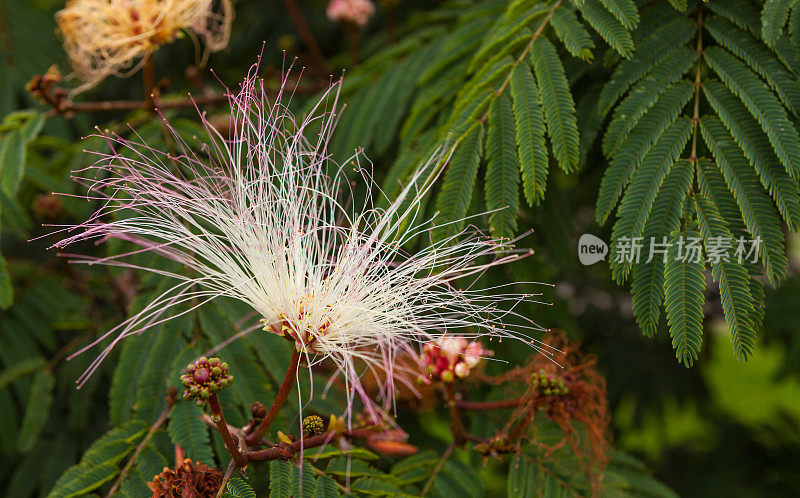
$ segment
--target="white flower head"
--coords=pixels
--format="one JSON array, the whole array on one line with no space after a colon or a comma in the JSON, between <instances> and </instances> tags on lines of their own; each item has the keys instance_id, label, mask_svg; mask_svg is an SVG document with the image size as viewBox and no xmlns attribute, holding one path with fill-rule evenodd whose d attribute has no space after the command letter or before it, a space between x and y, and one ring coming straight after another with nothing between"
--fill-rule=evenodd
<instances>
[{"instance_id":1,"label":"white flower head","mask_svg":"<svg viewBox=\"0 0 800 498\"><path fill-rule=\"evenodd\" d=\"M471 284L490 267L513 261L528 253L513 249L513 241L490 239L472 228L411 253L404 249L410 240L429 234L436 219L423 219L421 204L440 174L448 156L443 150L413 174L396 198L377 209L371 192L378 190L357 154L342 166L334 165L326 149L335 125L339 83L333 85L308 116L298 120L287 110L291 92L284 85L273 100L253 69L231 100L230 136L224 136L201 114L206 134L200 146L190 146L170 127L180 153L170 153L103 133L112 150L75 177L90 188L87 198L103 200L101 208L83 224L63 229L73 234L54 245L60 249L79 240L117 238L138 244L140 251L101 258L79 257L84 262L134 267L124 257L147 250L181 263L190 271L177 273L155 268L142 268L176 280L174 287L81 351L114 337L79 381L83 382L119 341L165 321L165 311L181 304L193 305L182 314L222 295L245 302L263 319L246 330L279 333L294 341L309 365L328 359L351 389L368 404L359 380L364 374L382 375L384 403L392 399L395 358L401 353L412 353L447 333L449 337L515 337L534 343L522 333L513 333L503 327L503 320L518 315L513 307L535 295L506 293L503 286L477 291ZM344 166L356 170L363 186L347 179ZM530 320L519 330L543 330ZM359 201L354 186L368 188Z\"/></svg>"}]
</instances>

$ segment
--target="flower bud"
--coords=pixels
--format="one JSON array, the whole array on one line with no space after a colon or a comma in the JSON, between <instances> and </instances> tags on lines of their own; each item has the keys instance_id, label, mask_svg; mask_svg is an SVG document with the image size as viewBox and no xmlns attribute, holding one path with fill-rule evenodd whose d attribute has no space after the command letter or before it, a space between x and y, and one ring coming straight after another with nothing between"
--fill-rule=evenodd
<instances>
[{"instance_id":1,"label":"flower bud","mask_svg":"<svg viewBox=\"0 0 800 498\"><path fill-rule=\"evenodd\" d=\"M460 378L465 378L469 375L470 371L469 367L465 362L461 362L455 365L454 371L455 375Z\"/></svg>"},{"instance_id":2,"label":"flower bud","mask_svg":"<svg viewBox=\"0 0 800 498\"><path fill-rule=\"evenodd\" d=\"M305 417L302 423L303 432L312 434L317 435L323 433L325 429L325 424L323 419L317 415L309 415L311 416Z\"/></svg>"},{"instance_id":3,"label":"flower bud","mask_svg":"<svg viewBox=\"0 0 800 498\"><path fill-rule=\"evenodd\" d=\"M441 380L447 383L453 382L454 378L454 374L451 370L447 370L441 373Z\"/></svg>"},{"instance_id":4,"label":"flower bud","mask_svg":"<svg viewBox=\"0 0 800 498\"><path fill-rule=\"evenodd\" d=\"M207 368L198 368L193 375L193 378L196 383L205 383L211 380L211 374Z\"/></svg>"}]
</instances>

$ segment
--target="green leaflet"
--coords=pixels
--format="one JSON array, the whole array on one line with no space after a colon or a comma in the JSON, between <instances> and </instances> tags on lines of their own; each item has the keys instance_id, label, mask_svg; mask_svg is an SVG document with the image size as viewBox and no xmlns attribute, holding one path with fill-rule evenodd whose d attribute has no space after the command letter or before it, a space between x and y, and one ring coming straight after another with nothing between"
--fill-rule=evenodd
<instances>
[{"instance_id":1,"label":"green leaflet","mask_svg":"<svg viewBox=\"0 0 800 498\"><path fill-rule=\"evenodd\" d=\"M704 58L729 89L738 96L758 122L767 135L779 159L792 177L797 178L800 174L800 137L797 131L790 122L785 111L775 96L765 87L761 81L750 69L724 49L717 47L713 47L705 51Z\"/></svg>"},{"instance_id":2,"label":"green leaflet","mask_svg":"<svg viewBox=\"0 0 800 498\"><path fill-rule=\"evenodd\" d=\"M36 372L42 369L46 366L47 362L43 357L29 357L21 360L6 368L0 372L0 391L4 389L12 383L21 378Z\"/></svg>"},{"instance_id":3,"label":"green leaflet","mask_svg":"<svg viewBox=\"0 0 800 498\"><path fill-rule=\"evenodd\" d=\"M518 148L519 162L522 178L524 195L530 206L539 203L544 196L548 171L548 153L545 141L545 122L537 87L530 70L527 65L520 64L515 68L511 78L510 85L514 113L516 124L516 140Z\"/></svg>"},{"instance_id":4,"label":"green leaflet","mask_svg":"<svg viewBox=\"0 0 800 498\"><path fill-rule=\"evenodd\" d=\"M651 239L660 243L672 233L680 228L683 201L687 198L692 183L694 168L689 160L679 160L673 164L659 191L644 230L643 239L648 244ZM658 329L664 295L664 275L665 263L663 258L656 255L650 261L644 260L633 267L631 287L632 299L632 309L638 325L644 334L653 337Z\"/></svg>"},{"instance_id":5,"label":"green leaflet","mask_svg":"<svg viewBox=\"0 0 800 498\"><path fill-rule=\"evenodd\" d=\"M33 377L33 383L30 389L24 417L19 432L16 444L17 450L23 453L26 453L32 450L50 414L49 412L53 401L53 391L55 380L52 374L49 370L41 370Z\"/></svg>"},{"instance_id":6,"label":"green leaflet","mask_svg":"<svg viewBox=\"0 0 800 498\"><path fill-rule=\"evenodd\" d=\"M441 227L434 231L434 240L439 240L459 234L465 222L459 221L466 216L471 202L483 148L483 126L477 126L463 138L456 151L449 163L443 181L442 186L437 198L436 209L439 214L435 223Z\"/></svg>"},{"instance_id":7,"label":"green leaflet","mask_svg":"<svg viewBox=\"0 0 800 498\"><path fill-rule=\"evenodd\" d=\"M794 229L800 228L800 191L796 181L792 179L780 165L770 145L767 137L756 121L741 102L717 80L709 80L703 84L704 95L754 168L758 172L761 183L770 194L783 218Z\"/></svg>"},{"instance_id":8,"label":"green leaflet","mask_svg":"<svg viewBox=\"0 0 800 498\"><path fill-rule=\"evenodd\" d=\"M507 496L510 498L524 498L534 496L535 491L537 484L537 468L529 462L524 455L520 453L514 456L510 463L509 474L507 484Z\"/></svg>"},{"instance_id":9,"label":"green leaflet","mask_svg":"<svg viewBox=\"0 0 800 498\"><path fill-rule=\"evenodd\" d=\"M665 307L672 343L677 359L687 367L692 365L702 347L703 325L703 310L705 283L703 254L691 255L685 249L693 240L699 244L700 236L696 231L688 230L675 233L671 239L665 270ZM680 254L680 249L684 249L684 254Z\"/></svg>"},{"instance_id":10,"label":"green leaflet","mask_svg":"<svg viewBox=\"0 0 800 498\"><path fill-rule=\"evenodd\" d=\"M596 47L588 32L575 15L573 11L565 8L558 8L553 11L550 19L550 23L558 37L567 49L574 56L586 60L590 60L593 58L592 49Z\"/></svg>"},{"instance_id":11,"label":"green leaflet","mask_svg":"<svg viewBox=\"0 0 800 498\"><path fill-rule=\"evenodd\" d=\"M653 106L661 99L663 94L691 68L694 63L694 52L690 49L683 47L672 52L663 62L656 65L651 73L637 83L615 109L602 141L603 153L608 157L613 157L630 133Z\"/></svg>"},{"instance_id":12,"label":"green leaflet","mask_svg":"<svg viewBox=\"0 0 800 498\"><path fill-rule=\"evenodd\" d=\"M795 114L800 110L800 85L776 56L749 34L720 17L715 17L705 22L704 26L720 44L729 50L743 61L766 81L785 105Z\"/></svg>"},{"instance_id":13,"label":"green leaflet","mask_svg":"<svg viewBox=\"0 0 800 498\"><path fill-rule=\"evenodd\" d=\"M201 412L194 403L186 402L178 402L171 411L168 432L172 442L181 446L187 457L210 466L214 466L214 459L207 428L200 418Z\"/></svg>"},{"instance_id":14,"label":"green leaflet","mask_svg":"<svg viewBox=\"0 0 800 498\"><path fill-rule=\"evenodd\" d=\"M578 7L584 18L598 33L609 45L626 58L630 58L634 49L634 44L628 29L596 0L585 0Z\"/></svg>"},{"instance_id":15,"label":"green leaflet","mask_svg":"<svg viewBox=\"0 0 800 498\"><path fill-rule=\"evenodd\" d=\"M752 316L754 312L752 296L750 294L749 276L744 266L733 258L729 262L722 259L711 260L712 277L719 287L720 297L727 326L730 332L735 355L740 359L746 359L751 353L756 341ZM698 223L703 236L706 252L710 253L711 246L717 241L732 240L732 235L715 205L702 195L697 195L696 202Z\"/></svg>"},{"instance_id":16,"label":"green leaflet","mask_svg":"<svg viewBox=\"0 0 800 498\"><path fill-rule=\"evenodd\" d=\"M498 18L496 28L488 33L482 42L481 46L474 54L471 58L468 68L469 71L475 71L484 65L486 60L490 57L499 54L505 54L509 53L510 47L508 42L516 35L534 24L537 19L544 16L549 11L548 6L543 3L536 3L525 11L511 18L503 17Z\"/></svg>"},{"instance_id":17,"label":"green leaflet","mask_svg":"<svg viewBox=\"0 0 800 498\"><path fill-rule=\"evenodd\" d=\"M315 487L315 498L337 498L341 495L335 480L328 476L322 476L317 479Z\"/></svg>"},{"instance_id":18,"label":"green leaflet","mask_svg":"<svg viewBox=\"0 0 800 498\"><path fill-rule=\"evenodd\" d=\"M269 463L270 493L270 498L289 498L293 491L293 485L294 481L293 472L293 466L288 462L278 460L274 460Z\"/></svg>"},{"instance_id":19,"label":"green leaflet","mask_svg":"<svg viewBox=\"0 0 800 498\"><path fill-rule=\"evenodd\" d=\"M148 428L147 424L139 421L131 421L113 429L94 442L84 454L79 464L71 467L58 479L47 498L64 498L84 495L101 486L115 477L119 473L118 465L124 458L134 450L136 445L146 433Z\"/></svg>"},{"instance_id":20,"label":"green leaflet","mask_svg":"<svg viewBox=\"0 0 800 498\"><path fill-rule=\"evenodd\" d=\"M621 144L617 153L611 160L609 167L605 171L599 190L596 211L596 218L599 223L604 223L613 210L615 205L630 180L654 144L665 131L676 119L682 109L689 101L693 93L693 85L687 81L682 80L668 88L656 104L644 115L625 141Z\"/></svg>"},{"instance_id":21,"label":"green leaflet","mask_svg":"<svg viewBox=\"0 0 800 498\"><path fill-rule=\"evenodd\" d=\"M618 210L618 219L614 226L612 233L612 245L611 254L617 254L616 246L625 236L630 240L642 236L656 196L666 175L683 150L689 139L691 128L691 121L686 118L678 118L662 135L644 159L641 166L632 179L631 184L627 190ZM612 265L612 274L617 282L626 279L632 265L632 261L614 261Z\"/></svg>"},{"instance_id":22,"label":"green leaflet","mask_svg":"<svg viewBox=\"0 0 800 498\"><path fill-rule=\"evenodd\" d=\"M639 15L637 7L633 0L601 0L601 2L606 9L613 14L622 25L626 28L632 30L636 28L639 22Z\"/></svg>"},{"instance_id":23,"label":"green leaflet","mask_svg":"<svg viewBox=\"0 0 800 498\"><path fill-rule=\"evenodd\" d=\"M764 40L769 46L773 46L781 34L782 29L788 18L789 12L796 0L766 0L761 14L762 28L762 36Z\"/></svg>"},{"instance_id":24,"label":"green leaflet","mask_svg":"<svg viewBox=\"0 0 800 498\"><path fill-rule=\"evenodd\" d=\"M717 14L727 19L739 27L748 30L754 35L761 36L761 24L759 21L760 15L757 6L752 2L748 0L708 0L705 5Z\"/></svg>"},{"instance_id":25,"label":"green leaflet","mask_svg":"<svg viewBox=\"0 0 800 498\"><path fill-rule=\"evenodd\" d=\"M696 31L695 25L687 19L679 18L661 25L639 43L633 57L617 66L601 92L596 106L602 115L607 114L617 100L635 83L691 39Z\"/></svg>"},{"instance_id":26,"label":"green leaflet","mask_svg":"<svg viewBox=\"0 0 800 498\"><path fill-rule=\"evenodd\" d=\"M564 71L563 67L554 47L546 38L538 38L534 43L531 53L531 58L539 90L553 153L561 168L567 172L573 171L577 168L579 160L579 137L575 115L575 106Z\"/></svg>"},{"instance_id":27,"label":"green leaflet","mask_svg":"<svg viewBox=\"0 0 800 498\"><path fill-rule=\"evenodd\" d=\"M687 8L687 1L685 0L668 0L671 5L676 9L682 12L685 12Z\"/></svg>"},{"instance_id":28,"label":"green leaflet","mask_svg":"<svg viewBox=\"0 0 800 498\"><path fill-rule=\"evenodd\" d=\"M14 196L19 188L24 173L26 158L26 143L22 135L22 131L18 129L12 131L5 136L0 144L0 186L8 196Z\"/></svg>"},{"instance_id":29,"label":"green leaflet","mask_svg":"<svg viewBox=\"0 0 800 498\"><path fill-rule=\"evenodd\" d=\"M225 498L256 498L256 494L248 484L242 479L238 477L233 477L227 482L226 491L222 496Z\"/></svg>"},{"instance_id":30,"label":"green leaflet","mask_svg":"<svg viewBox=\"0 0 800 498\"><path fill-rule=\"evenodd\" d=\"M490 109L487 135L486 150L488 157L485 185L486 205L490 211L494 211L489 217L489 221L494 237L512 237L517 229L517 219L519 208L519 167L517 158L515 125L511 102L507 97L501 96L494 101Z\"/></svg>"},{"instance_id":31,"label":"green leaflet","mask_svg":"<svg viewBox=\"0 0 800 498\"><path fill-rule=\"evenodd\" d=\"M0 255L0 309L8 309L13 304L14 298L14 291L9 273L8 272L6 259Z\"/></svg>"},{"instance_id":32,"label":"green leaflet","mask_svg":"<svg viewBox=\"0 0 800 498\"><path fill-rule=\"evenodd\" d=\"M767 276L771 283L775 284L784 278L786 274L788 262L784 253L784 238L779 226L779 218L770 200L758 186L758 180L741 152L732 140L720 120L712 116L704 116L699 123L703 138L711 151L721 172L740 209L742 217L749 232L754 237L760 237L763 242L765 250L761 251L761 260L764 264Z\"/></svg>"}]
</instances>

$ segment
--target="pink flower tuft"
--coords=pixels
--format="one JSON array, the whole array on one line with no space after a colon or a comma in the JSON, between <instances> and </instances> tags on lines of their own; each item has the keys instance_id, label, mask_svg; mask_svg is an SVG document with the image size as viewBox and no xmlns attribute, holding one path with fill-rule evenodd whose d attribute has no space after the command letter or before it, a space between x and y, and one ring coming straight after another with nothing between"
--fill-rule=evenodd
<instances>
[{"instance_id":1,"label":"pink flower tuft","mask_svg":"<svg viewBox=\"0 0 800 498\"><path fill-rule=\"evenodd\" d=\"M363 27L375 13L375 7L371 0L331 0L327 7L326 14L331 21L338 22L349 23L359 27Z\"/></svg>"}]
</instances>

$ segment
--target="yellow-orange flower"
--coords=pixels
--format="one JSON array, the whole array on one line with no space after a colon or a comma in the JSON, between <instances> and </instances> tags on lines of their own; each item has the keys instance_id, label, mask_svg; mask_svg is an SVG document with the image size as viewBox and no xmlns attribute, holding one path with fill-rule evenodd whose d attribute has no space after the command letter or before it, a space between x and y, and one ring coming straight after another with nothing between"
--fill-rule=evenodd
<instances>
[{"instance_id":1,"label":"yellow-orange flower","mask_svg":"<svg viewBox=\"0 0 800 498\"><path fill-rule=\"evenodd\" d=\"M55 15L64 42L64 46L75 72L85 82L76 91L83 90L95 85L109 75L125 77L138 70L144 60L161 45L171 42L182 33L202 39L208 51L215 51L227 47L233 15L233 10L230 0L222 0L216 9L214 0L69 0L64 8Z\"/></svg>"}]
</instances>

